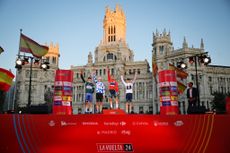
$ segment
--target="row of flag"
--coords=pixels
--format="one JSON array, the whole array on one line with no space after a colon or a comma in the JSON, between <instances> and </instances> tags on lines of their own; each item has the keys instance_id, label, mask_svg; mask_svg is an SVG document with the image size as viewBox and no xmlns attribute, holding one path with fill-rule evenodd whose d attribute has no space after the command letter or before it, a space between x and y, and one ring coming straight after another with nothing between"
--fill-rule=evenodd
<instances>
[{"instance_id":1,"label":"row of flag","mask_svg":"<svg viewBox=\"0 0 230 153\"><path fill-rule=\"evenodd\" d=\"M41 45L35 41L25 35L21 33L20 36L20 40L19 51L26 53L30 53L35 57L40 58L48 53L49 48L47 46ZM14 74L12 72L2 68L0 68L0 90L5 91L5 92L8 91L12 84L14 78ZM0 45L0 55L4 50Z\"/></svg>"}]
</instances>

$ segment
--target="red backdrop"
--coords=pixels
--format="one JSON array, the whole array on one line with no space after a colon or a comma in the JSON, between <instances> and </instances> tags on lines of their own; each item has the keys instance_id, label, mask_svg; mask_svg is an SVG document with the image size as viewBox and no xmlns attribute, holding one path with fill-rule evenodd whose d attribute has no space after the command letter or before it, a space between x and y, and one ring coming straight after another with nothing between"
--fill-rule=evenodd
<instances>
[{"instance_id":1,"label":"red backdrop","mask_svg":"<svg viewBox=\"0 0 230 153\"><path fill-rule=\"evenodd\" d=\"M170 152L181 153L197 152L206 153L229 153L230 149L230 115L175 115L171 116L155 115L98 115L0 115L0 152L3 153L57 153L81 153L104 152L128 152L125 147L138 153L159 153L163 152L166 153Z\"/></svg>"}]
</instances>

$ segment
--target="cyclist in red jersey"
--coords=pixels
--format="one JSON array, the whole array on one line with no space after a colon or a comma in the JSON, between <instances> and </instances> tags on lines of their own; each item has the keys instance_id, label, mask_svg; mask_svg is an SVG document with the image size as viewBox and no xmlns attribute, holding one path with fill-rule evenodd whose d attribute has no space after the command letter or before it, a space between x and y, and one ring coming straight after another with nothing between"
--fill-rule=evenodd
<instances>
[{"instance_id":1,"label":"cyclist in red jersey","mask_svg":"<svg viewBox=\"0 0 230 153\"><path fill-rule=\"evenodd\" d=\"M110 75L110 71L108 67L107 69L108 74L108 78L109 94L109 98L110 106L111 110L113 107L113 103L112 101L114 97L116 105L115 109L116 108L117 109L119 108L118 101L118 90L119 92L118 84L113 75Z\"/></svg>"}]
</instances>

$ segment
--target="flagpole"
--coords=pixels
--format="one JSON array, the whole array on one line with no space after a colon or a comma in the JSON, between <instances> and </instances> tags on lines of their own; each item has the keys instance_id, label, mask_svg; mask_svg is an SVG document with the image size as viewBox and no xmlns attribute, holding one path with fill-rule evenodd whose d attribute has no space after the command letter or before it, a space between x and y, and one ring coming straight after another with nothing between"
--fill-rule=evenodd
<instances>
[{"instance_id":1,"label":"flagpole","mask_svg":"<svg viewBox=\"0 0 230 153\"><path fill-rule=\"evenodd\" d=\"M17 104L17 99L19 98L16 98L17 92L17 88L18 74L18 69L16 69L16 75L15 82L15 86L13 100L12 109L15 110L15 104ZM20 34L19 43L18 54L17 54L19 58L20 54L20 47L21 39L22 29L20 29ZM17 107L16 110L19 108L16 106Z\"/></svg>"}]
</instances>

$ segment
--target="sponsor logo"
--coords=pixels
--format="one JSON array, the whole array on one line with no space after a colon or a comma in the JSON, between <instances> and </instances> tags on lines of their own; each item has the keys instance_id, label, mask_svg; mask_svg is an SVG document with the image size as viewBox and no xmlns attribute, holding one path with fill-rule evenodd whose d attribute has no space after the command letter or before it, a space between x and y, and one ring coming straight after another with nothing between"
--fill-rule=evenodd
<instances>
[{"instance_id":1,"label":"sponsor logo","mask_svg":"<svg viewBox=\"0 0 230 153\"><path fill-rule=\"evenodd\" d=\"M68 91L66 91L62 94L64 95L67 96L72 96L72 92Z\"/></svg>"},{"instance_id":2,"label":"sponsor logo","mask_svg":"<svg viewBox=\"0 0 230 153\"><path fill-rule=\"evenodd\" d=\"M160 92L165 91L170 91L170 88L168 87L161 87L160 90Z\"/></svg>"},{"instance_id":3,"label":"sponsor logo","mask_svg":"<svg viewBox=\"0 0 230 153\"><path fill-rule=\"evenodd\" d=\"M169 82L161 82L160 85L160 87L168 87L169 86Z\"/></svg>"},{"instance_id":4,"label":"sponsor logo","mask_svg":"<svg viewBox=\"0 0 230 153\"><path fill-rule=\"evenodd\" d=\"M129 130L122 130L121 133L123 135L131 135L131 131Z\"/></svg>"},{"instance_id":5,"label":"sponsor logo","mask_svg":"<svg viewBox=\"0 0 230 153\"><path fill-rule=\"evenodd\" d=\"M65 101L72 101L72 97L70 96L62 96L62 100Z\"/></svg>"},{"instance_id":6,"label":"sponsor logo","mask_svg":"<svg viewBox=\"0 0 230 153\"><path fill-rule=\"evenodd\" d=\"M54 105L61 106L62 105L62 101L54 101Z\"/></svg>"},{"instance_id":7,"label":"sponsor logo","mask_svg":"<svg viewBox=\"0 0 230 153\"><path fill-rule=\"evenodd\" d=\"M173 91L177 92L177 86L172 86L171 85L170 90Z\"/></svg>"},{"instance_id":8,"label":"sponsor logo","mask_svg":"<svg viewBox=\"0 0 230 153\"><path fill-rule=\"evenodd\" d=\"M176 101L171 101L172 106L178 106L178 102Z\"/></svg>"},{"instance_id":9,"label":"sponsor logo","mask_svg":"<svg viewBox=\"0 0 230 153\"><path fill-rule=\"evenodd\" d=\"M171 102L169 101L164 101L163 103L162 101L162 106L171 106Z\"/></svg>"},{"instance_id":10,"label":"sponsor logo","mask_svg":"<svg viewBox=\"0 0 230 153\"><path fill-rule=\"evenodd\" d=\"M183 121L179 120L177 121L176 122L175 120L174 125L178 127L180 126L183 126L184 125Z\"/></svg>"},{"instance_id":11,"label":"sponsor logo","mask_svg":"<svg viewBox=\"0 0 230 153\"><path fill-rule=\"evenodd\" d=\"M78 124L70 122L61 121L61 126L74 126Z\"/></svg>"},{"instance_id":12,"label":"sponsor logo","mask_svg":"<svg viewBox=\"0 0 230 153\"><path fill-rule=\"evenodd\" d=\"M170 99L171 101L170 96L162 96L161 98L160 96L160 101L170 101Z\"/></svg>"},{"instance_id":13,"label":"sponsor logo","mask_svg":"<svg viewBox=\"0 0 230 153\"><path fill-rule=\"evenodd\" d=\"M57 96L62 96L62 91L58 91L54 93L56 97Z\"/></svg>"},{"instance_id":14,"label":"sponsor logo","mask_svg":"<svg viewBox=\"0 0 230 153\"><path fill-rule=\"evenodd\" d=\"M170 82L170 85L173 86L177 86L177 82Z\"/></svg>"},{"instance_id":15,"label":"sponsor logo","mask_svg":"<svg viewBox=\"0 0 230 153\"><path fill-rule=\"evenodd\" d=\"M71 82L67 82L65 81L63 82L64 86L71 86L72 88L72 83Z\"/></svg>"},{"instance_id":16,"label":"sponsor logo","mask_svg":"<svg viewBox=\"0 0 230 153\"><path fill-rule=\"evenodd\" d=\"M100 152L133 152L133 145L129 143L98 143L96 144L97 148L97 151Z\"/></svg>"},{"instance_id":17,"label":"sponsor logo","mask_svg":"<svg viewBox=\"0 0 230 153\"><path fill-rule=\"evenodd\" d=\"M178 92L173 92L172 90L171 95L173 96L177 96L178 94Z\"/></svg>"},{"instance_id":18,"label":"sponsor logo","mask_svg":"<svg viewBox=\"0 0 230 153\"><path fill-rule=\"evenodd\" d=\"M65 106L71 106L71 102L67 101L68 102L62 102L62 105Z\"/></svg>"},{"instance_id":19,"label":"sponsor logo","mask_svg":"<svg viewBox=\"0 0 230 153\"><path fill-rule=\"evenodd\" d=\"M176 96L171 96L171 100L173 101L177 101L178 99L178 97Z\"/></svg>"},{"instance_id":20,"label":"sponsor logo","mask_svg":"<svg viewBox=\"0 0 230 153\"><path fill-rule=\"evenodd\" d=\"M51 127L55 126L55 122L52 120L51 119L48 123L49 126Z\"/></svg>"},{"instance_id":21,"label":"sponsor logo","mask_svg":"<svg viewBox=\"0 0 230 153\"><path fill-rule=\"evenodd\" d=\"M54 96L54 101L61 101L62 99L62 97L60 96Z\"/></svg>"},{"instance_id":22,"label":"sponsor logo","mask_svg":"<svg viewBox=\"0 0 230 153\"><path fill-rule=\"evenodd\" d=\"M169 122L158 121L154 121L153 124L155 127L160 126L169 126Z\"/></svg>"},{"instance_id":23,"label":"sponsor logo","mask_svg":"<svg viewBox=\"0 0 230 153\"><path fill-rule=\"evenodd\" d=\"M122 121L120 123L121 126L125 126L126 124L126 122Z\"/></svg>"},{"instance_id":24,"label":"sponsor logo","mask_svg":"<svg viewBox=\"0 0 230 153\"><path fill-rule=\"evenodd\" d=\"M55 90L62 90L62 86L55 86Z\"/></svg>"},{"instance_id":25,"label":"sponsor logo","mask_svg":"<svg viewBox=\"0 0 230 153\"><path fill-rule=\"evenodd\" d=\"M64 91L72 91L72 87L64 86Z\"/></svg>"},{"instance_id":26,"label":"sponsor logo","mask_svg":"<svg viewBox=\"0 0 230 153\"><path fill-rule=\"evenodd\" d=\"M168 91L163 91L165 92L161 92L161 96L170 96L170 92Z\"/></svg>"},{"instance_id":27,"label":"sponsor logo","mask_svg":"<svg viewBox=\"0 0 230 153\"><path fill-rule=\"evenodd\" d=\"M63 85L62 81L56 81L55 84L55 86L62 86Z\"/></svg>"}]
</instances>

